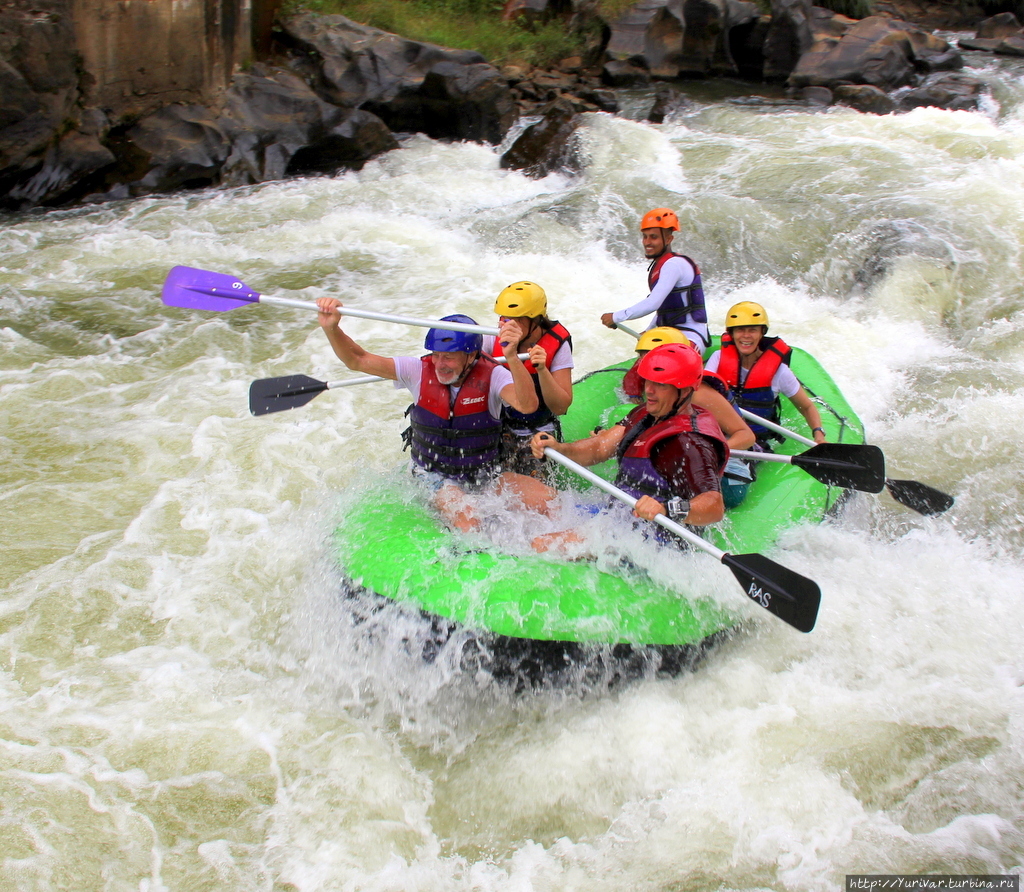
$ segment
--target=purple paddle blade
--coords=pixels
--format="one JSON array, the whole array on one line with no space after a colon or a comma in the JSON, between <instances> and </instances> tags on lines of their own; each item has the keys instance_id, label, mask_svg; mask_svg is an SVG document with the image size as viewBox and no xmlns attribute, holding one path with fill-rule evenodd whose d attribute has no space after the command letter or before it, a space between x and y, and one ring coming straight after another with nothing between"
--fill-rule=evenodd
<instances>
[{"instance_id":1,"label":"purple paddle blade","mask_svg":"<svg viewBox=\"0 0 1024 892\"><path fill-rule=\"evenodd\" d=\"M168 306L217 311L227 311L247 303L259 302L260 294L234 277L184 266L175 266L167 275L162 291L162 301Z\"/></svg>"}]
</instances>

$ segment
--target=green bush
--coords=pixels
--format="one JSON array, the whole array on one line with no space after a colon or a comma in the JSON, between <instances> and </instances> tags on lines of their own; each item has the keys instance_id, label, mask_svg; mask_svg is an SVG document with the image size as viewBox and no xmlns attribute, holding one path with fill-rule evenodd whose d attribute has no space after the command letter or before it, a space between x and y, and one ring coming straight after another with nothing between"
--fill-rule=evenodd
<instances>
[{"instance_id":1,"label":"green bush","mask_svg":"<svg viewBox=\"0 0 1024 892\"><path fill-rule=\"evenodd\" d=\"M453 48L476 50L493 64L500 65L514 61L544 67L583 51L586 35L567 29L565 21L555 20L528 26L517 21L505 22L500 19L504 3L493 0L325 0L291 0L285 9L289 13L306 10L322 14L340 14L361 23L417 40Z\"/></svg>"}]
</instances>

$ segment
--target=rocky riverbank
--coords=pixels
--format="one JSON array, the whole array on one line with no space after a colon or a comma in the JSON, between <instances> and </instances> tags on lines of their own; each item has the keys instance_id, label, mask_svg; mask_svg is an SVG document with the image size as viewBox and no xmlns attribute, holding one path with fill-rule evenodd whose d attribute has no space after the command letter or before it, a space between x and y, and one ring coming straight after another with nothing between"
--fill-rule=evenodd
<instances>
[{"instance_id":1,"label":"rocky riverbank","mask_svg":"<svg viewBox=\"0 0 1024 892\"><path fill-rule=\"evenodd\" d=\"M866 112L888 113L925 105L974 109L984 86L956 70L963 66L958 47L896 16L903 7L858 21L812 6L808 0L774 0L770 17L746 0L687 0L688 24L666 0L646 0L599 31L605 36L583 56L566 59L551 70L495 69L480 54L411 41L334 16L294 15L278 21L269 55L230 76L230 82L208 102L174 101L151 110L90 101L89 74L72 51L76 38L68 0L16 0L0 11L0 82L5 100L0 116L0 205L9 210L110 200L191 188L244 185L291 176L361 168L369 159L397 147L403 133L420 132L435 138L500 143L522 115L539 116L503 157L503 164L538 176L556 167L573 167L572 137L580 112L618 112L616 89L648 83L658 86L650 120L659 121L686 102L675 88L683 79L725 76L786 85L794 100L816 105L840 102ZM1002 20L994 51L1012 51L1015 22ZM920 17L956 27L952 17L939 18L936 7L921 7Z\"/></svg>"}]
</instances>

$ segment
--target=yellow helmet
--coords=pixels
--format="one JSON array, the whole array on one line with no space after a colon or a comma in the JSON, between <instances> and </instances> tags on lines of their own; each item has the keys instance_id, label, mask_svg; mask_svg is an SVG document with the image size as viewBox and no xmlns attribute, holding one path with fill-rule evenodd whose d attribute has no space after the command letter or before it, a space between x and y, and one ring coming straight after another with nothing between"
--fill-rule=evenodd
<instances>
[{"instance_id":1,"label":"yellow helmet","mask_svg":"<svg viewBox=\"0 0 1024 892\"><path fill-rule=\"evenodd\" d=\"M643 217L640 224L640 229L655 228L670 229L676 231L680 230L678 218L675 212L667 208L656 208L647 212Z\"/></svg>"},{"instance_id":2,"label":"yellow helmet","mask_svg":"<svg viewBox=\"0 0 1024 892\"><path fill-rule=\"evenodd\" d=\"M727 330L733 327L750 326L763 326L766 332L769 325L767 312L760 304L750 301L743 301L736 304L727 311L725 326Z\"/></svg>"},{"instance_id":3,"label":"yellow helmet","mask_svg":"<svg viewBox=\"0 0 1024 892\"><path fill-rule=\"evenodd\" d=\"M686 346L692 346L688 337L679 330L669 326L661 326L647 330L640 335L636 345L636 351L648 351L662 344L676 343Z\"/></svg>"},{"instance_id":4,"label":"yellow helmet","mask_svg":"<svg viewBox=\"0 0 1024 892\"><path fill-rule=\"evenodd\" d=\"M547 316L547 300L545 291L537 284L526 281L520 281L510 285L501 291L496 301L494 312L499 315L507 317L530 317Z\"/></svg>"}]
</instances>

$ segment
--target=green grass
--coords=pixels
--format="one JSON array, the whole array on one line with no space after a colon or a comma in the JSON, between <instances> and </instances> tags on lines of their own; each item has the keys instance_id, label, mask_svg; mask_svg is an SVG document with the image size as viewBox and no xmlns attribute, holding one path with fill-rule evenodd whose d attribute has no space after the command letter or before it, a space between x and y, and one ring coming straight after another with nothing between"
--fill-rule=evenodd
<instances>
[{"instance_id":1,"label":"green grass","mask_svg":"<svg viewBox=\"0 0 1024 892\"><path fill-rule=\"evenodd\" d=\"M582 32L570 31L565 20L558 19L529 26L515 22L504 22L500 19L504 3L489 0L294 0L285 8L287 12L310 11L322 14L340 14L361 23L413 39L453 48L476 50L495 66L516 62L544 67L585 51L587 35ZM632 4L633 0L614 0L607 4L615 14Z\"/></svg>"}]
</instances>

